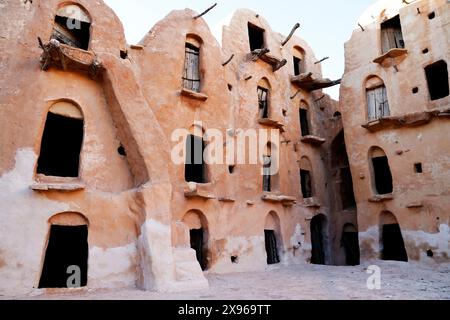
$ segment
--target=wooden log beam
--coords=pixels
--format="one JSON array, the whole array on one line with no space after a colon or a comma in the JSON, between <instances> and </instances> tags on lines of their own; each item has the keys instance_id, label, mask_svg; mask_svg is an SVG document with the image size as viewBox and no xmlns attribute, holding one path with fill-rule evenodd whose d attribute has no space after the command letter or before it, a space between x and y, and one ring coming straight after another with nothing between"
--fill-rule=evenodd
<instances>
[{"instance_id":1,"label":"wooden log beam","mask_svg":"<svg viewBox=\"0 0 450 320\"><path fill-rule=\"evenodd\" d=\"M320 60L315 62L314 64L318 64L324 61L329 59L329 57L324 57L324 58Z\"/></svg>"},{"instance_id":2,"label":"wooden log beam","mask_svg":"<svg viewBox=\"0 0 450 320\"><path fill-rule=\"evenodd\" d=\"M283 46L285 46L289 41L292 37L297 29L300 28L300 24L298 23L296 23L292 29L290 33L286 39L280 44Z\"/></svg>"},{"instance_id":3,"label":"wooden log beam","mask_svg":"<svg viewBox=\"0 0 450 320\"><path fill-rule=\"evenodd\" d=\"M216 3L210 7L206 10L200 14L194 17L194 19L197 19L203 16L209 12L210 11L217 6L217 3Z\"/></svg>"},{"instance_id":4,"label":"wooden log beam","mask_svg":"<svg viewBox=\"0 0 450 320\"><path fill-rule=\"evenodd\" d=\"M276 72L277 71L287 64L287 60L285 59L282 60L277 63L278 64L273 65L273 72Z\"/></svg>"},{"instance_id":5,"label":"wooden log beam","mask_svg":"<svg viewBox=\"0 0 450 320\"><path fill-rule=\"evenodd\" d=\"M289 98L292 100L301 92L301 89L298 89L294 95Z\"/></svg>"},{"instance_id":6,"label":"wooden log beam","mask_svg":"<svg viewBox=\"0 0 450 320\"><path fill-rule=\"evenodd\" d=\"M270 52L270 49L266 48L262 48L264 49L257 49L251 52L252 56L252 61L257 61L259 59L264 55Z\"/></svg>"},{"instance_id":7,"label":"wooden log beam","mask_svg":"<svg viewBox=\"0 0 450 320\"><path fill-rule=\"evenodd\" d=\"M222 67L223 65L224 67L232 61L235 55L233 53L228 60L226 62L222 63Z\"/></svg>"}]
</instances>

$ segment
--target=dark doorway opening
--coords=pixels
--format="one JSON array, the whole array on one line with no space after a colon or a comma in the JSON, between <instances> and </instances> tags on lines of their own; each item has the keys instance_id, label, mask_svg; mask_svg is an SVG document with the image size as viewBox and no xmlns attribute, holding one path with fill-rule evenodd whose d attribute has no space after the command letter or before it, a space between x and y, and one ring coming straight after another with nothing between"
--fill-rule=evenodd
<instances>
[{"instance_id":1,"label":"dark doorway opening","mask_svg":"<svg viewBox=\"0 0 450 320\"><path fill-rule=\"evenodd\" d=\"M310 135L309 123L308 116L308 112L306 109L300 108L299 111L300 120L301 128L301 133L303 137L306 136Z\"/></svg>"},{"instance_id":2,"label":"dark doorway opening","mask_svg":"<svg viewBox=\"0 0 450 320\"><path fill-rule=\"evenodd\" d=\"M264 35L265 32L264 29L258 27L250 23L248 23L248 30L249 36L250 50L253 51L259 49L263 49L265 44Z\"/></svg>"},{"instance_id":3,"label":"dark doorway opening","mask_svg":"<svg viewBox=\"0 0 450 320\"><path fill-rule=\"evenodd\" d=\"M358 233L352 225L352 228L344 227L342 238L342 244L344 248L346 257L346 265L354 266L360 264L360 250L359 246Z\"/></svg>"},{"instance_id":4,"label":"dark doorway opening","mask_svg":"<svg viewBox=\"0 0 450 320\"><path fill-rule=\"evenodd\" d=\"M85 50L88 50L90 37L90 29L91 25L90 23L77 20L66 17L60 16L56 16L55 21L52 38L58 40L60 43Z\"/></svg>"},{"instance_id":5,"label":"dark doorway opening","mask_svg":"<svg viewBox=\"0 0 450 320\"><path fill-rule=\"evenodd\" d=\"M382 260L408 261L407 253L405 247L399 224L386 224L382 226Z\"/></svg>"},{"instance_id":6,"label":"dark doorway opening","mask_svg":"<svg viewBox=\"0 0 450 320\"><path fill-rule=\"evenodd\" d=\"M49 176L70 177L78 177L79 171L79 161L81 148L83 140L83 120L66 117L49 112L47 118L41 144L40 156L38 162L37 173Z\"/></svg>"},{"instance_id":7,"label":"dark doorway opening","mask_svg":"<svg viewBox=\"0 0 450 320\"><path fill-rule=\"evenodd\" d=\"M302 64L302 60L299 58L295 56L293 57L294 69L294 75L296 76L300 75L303 71Z\"/></svg>"},{"instance_id":8,"label":"dark doorway opening","mask_svg":"<svg viewBox=\"0 0 450 320\"><path fill-rule=\"evenodd\" d=\"M389 165L387 156L382 156L380 157L376 157L372 158L376 190L378 194L389 194L393 192L393 185L392 176Z\"/></svg>"},{"instance_id":9,"label":"dark doorway opening","mask_svg":"<svg viewBox=\"0 0 450 320\"><path fill-rule=\"evenodd\" d=\"M312 250L311 263L316 264L325 265L325 258L324 235L324 231L325 219L322 215L318 215L313 218L310 225Z\"/></svg>"},{"instance_id":10,"label":"dark doorway opening","mask_svg":"<svg viewBox=\"0 0 450 320\"><path fill-rule=\"evenodd\" d=\"M39 288L67 288L67 281L72 274L68 270L69 266L75 266L79 267L81 272L80 285L82 287L87 285L88 249L88 229L87 225L79 226L64 226L52 225L50 231L50 235L46 251L44 263L39 284Z\"/></svg>"},{"instance_id":11,"label":"dark doorway opening","mask_svg":"<svg viewBox=\"0 0 450 320\"><path fill-rule=\"evenodd\" d=\"M206 167L203 155L204 155L205 145L204 140L200 137L193 135L188 135L186 142L186 153L185 176L185 182L207 183L206 174Z\"/></svg>"},{"instance_id":12,"label":"dark doorway opening","mask_svg":"<svg viewBox=\"0 0 450 320\"><path fill-rule=\"evenodd\" d=\"M313 197L312 187L312 183L311 172L307 170L302 169L300 170L301 182L301 188L303 196L303 198L309 198Z\"/></svg>"},{"instance_id":13,"label":"dark doorway opening","mask_svg":"<svg viewBox=\"0 0 450 320\"><path fill-rule=\"evenodd\" d=\"M195 250L196 252L197 261L198 261L202 269L202 270L206 270L207 266L207 261L204 246L204 230L202 229L191 229L190 232L190 240L191 248Z\"/></svg>"},{"instance_id":14,"label":"dark doorway opening","mask_svg":"<svg viewBox=\"0 0 450 320\"><path fill-rule=\"evenodd\" d=\"M440 60L426 67L425 66L425 71L431 100L437 100L449 96L449 85L447 64L444 60Z\"/></svg>"},{"instance_id":15,"label":"dark doorway opening","mask_svg":"<svg viewBox=\"0 0 450 320\"><path fill-rule=\"evenodd\" d=\"M381 33L382 49L382 53L385 53L394 48L405 48L405 45L402 33L401 23L399 15L398 15L386 21L381 24Z\"/></svg>"},{"instance_id":16,"label":"dark doorway opening","mask_svg":"<svg viewBox=\"0 0 450 320\"><path fill-rule=\"evenodd\" d=\"M275 232L274 230L264 230L265 236L265 245L267 256L267 264L276 264L280 262L276 237Z\"/></svg>"}]
</instances>

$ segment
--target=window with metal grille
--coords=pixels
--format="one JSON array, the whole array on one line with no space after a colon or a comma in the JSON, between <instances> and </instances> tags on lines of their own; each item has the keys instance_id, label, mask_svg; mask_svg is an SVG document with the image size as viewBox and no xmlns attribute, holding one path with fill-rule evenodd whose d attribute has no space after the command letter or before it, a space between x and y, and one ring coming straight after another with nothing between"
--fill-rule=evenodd
<instances>
[{"instance_id":1,"label":"window with metal grille","mask_svg":"<svg viewBox=\"0 0 450 320\"><path fill-rule=\"evenodd\" d=\"M192 44L186 43L185 50L185 62L183 78L183 87L186 89L197 92L200 92L200 86L201 82L199 65L200 67L200 49Z\"/></svg>"},{"instance_id":2,"label":"window with metal grille","mask_svg":"<svg viewBox=\"0 0 450 320\"><path fill-rule=\"evenodd\" d=\"M268 97L269 93L268 89L262 88L263 87L258 87L257 90L258 94L259 112L259 117L263 119L265 119L269 117L269 112L268 107L269 109L268 102Z\"/></svg>"},{"instance_id":3,"label":"window with metal grille","mask_svg":"<svg viewBox=\"0 0 450 320\"><path fill-rule=\"evenodd\" d=\"M367 101L368 115L369 121L380 119L386 117L390 115L389 105L387 95L386 86L381 86L376 88L371 89L367 89L366 93L367 97Z\"/></svg>"},{"instance_id":4,"label":"window with metal grille","mask_svg":"<svg viewBox=\"0 0 450 320\"><path fill-rule=\"evenodd\" d=\"M382 52L383 54L394 48L405 48L405 44L403 38L400 18L398 15L393 18L386 21L381 24L381 32Z\"/></svg>"}]
</instances>

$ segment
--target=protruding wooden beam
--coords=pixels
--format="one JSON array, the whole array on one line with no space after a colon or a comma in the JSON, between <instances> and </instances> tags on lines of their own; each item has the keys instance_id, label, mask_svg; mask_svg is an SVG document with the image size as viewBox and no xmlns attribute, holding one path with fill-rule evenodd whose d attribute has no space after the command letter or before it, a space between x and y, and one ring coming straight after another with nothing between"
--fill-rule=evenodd
<instances>
[{"instance_id":1,"label":"protruding wooden beam","mask_svg":"<svg viewBox=\"0 0 450 320\"><path fill-rule=\"evenodd\" d=\"M41 38L39 36L38 38L38 42L41 49L45 50L45 48Z\"/></svg>"},{"instance_id":2,"label":"protruding wooden beam","mask_svg":"<svg viewBox=\"0 0 450 320\"><path fill-rule=\"evenodd\" d=\"M324 61L329 59L329 57L324 57L324 58L320 60L315 62L314 64L318 64Z\"/></svg>"},{"instance_id":3,"label":"protruding wooden beam","mask_svg":"<svg viewBox=\"0 0 450 320\"><path fill-rule=\"evenodd\" d=\"M292 37L297 29L300 28L300 24L298 23L296 23L292 29L290 33L286 39L280 44L283 46L285 46L287 43Z\"/></svg>"},{"instance_id":4,"label":"protruding wooden beam","mask_svg":"<svg viewBox=\"0 0 450 320\"><path fill-rule=\"evenodd\" d=\"M216 3L210 7L206 10L200 14L194 17L194 19L197 19L203 16L209 12L210 11L217 6L217 3Z\"/></svg>"},{"instance_id":5,"label":"protruding wooden beam","mask_svg":"<svg viewBox=\"0 0 450 320\"><path fill-rule=\"evenodd\" d=\"M224 67L232 61L235 55L233 53L228 60L226 62L222 63L222 67L223 65Z\"/></svg>"},{"instance_id":6,"label":"protruding wooden beam","mask_svg":"<svg viewBox=\"0 0 450 320\"><path fill-rule=\"evenodd\" d=\"M251 52L252 56L252 60L255 61L259 60L262 56L270 52L270 49L266 48L262 48L264 49L257 49Z\"/></svg>"},{"instance_id":7,"label":"protruding wooden beam","mask_svg":"<svg viewBox=\"0 0 450 320\"><path fill-rule=\"evenodd\" d=\"M277 71L287 64L287 60L285 59L282 60L275 65L273 67L273 72L276 72Z\"/></svg>"},{"instance_id":8,"label":"protruding wooden beam","mask_svg":"<svg viewBox=\"0 0 450 320\"><path fill-rule=\"evenodd\" d=\"M289 98L292 100L301 92L301 89L297 90L295 94Z\"/></svg>"},{"instance_id":9,"label":"protruding wooden beam","mask_svg":"<svg viewBox=\"0 0 450 320\"><path fill-rule=\"evenodd\" d=\"M323 95L319 98L314 101L314 102L318 102L325 98L326 95L325 94Z\"/></svg>"}]
</instances>

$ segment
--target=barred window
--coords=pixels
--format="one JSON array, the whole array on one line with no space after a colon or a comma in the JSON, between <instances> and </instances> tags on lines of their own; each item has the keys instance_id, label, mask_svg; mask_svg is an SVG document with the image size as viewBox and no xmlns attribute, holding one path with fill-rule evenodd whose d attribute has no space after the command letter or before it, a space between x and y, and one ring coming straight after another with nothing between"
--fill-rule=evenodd
<instances>
[{"instance_id":1,"label":"barred window","mask_svg":"<svg viewBox=\"0 0 450 320\"><path fill-rule=\"evenodd\" d=\"M200 92L200 71L199 67L200 63L200 49L192 44L186 43L185 56L185 62L183 78L183 87L186 89L197 92Z\"/></svg>"}]
</instances>

